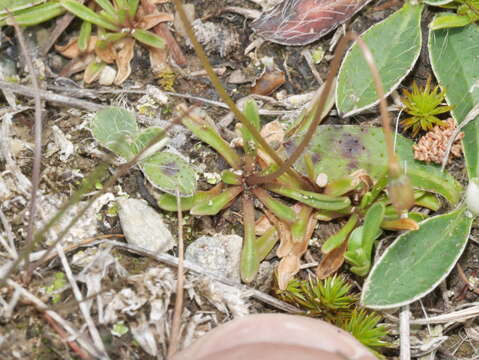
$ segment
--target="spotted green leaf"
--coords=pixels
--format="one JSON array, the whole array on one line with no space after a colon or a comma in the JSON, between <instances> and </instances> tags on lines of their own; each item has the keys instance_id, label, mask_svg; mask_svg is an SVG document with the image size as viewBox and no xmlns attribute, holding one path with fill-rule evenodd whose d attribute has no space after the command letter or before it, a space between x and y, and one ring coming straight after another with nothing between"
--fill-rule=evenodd
<instances>
[{"instance_id":1,"label":"spotted green leaf","mask_svg":"<svg viewBox=\"0 0 479 360\"><path fill-rule=\"evenodd\" d=\"M335 126L331 125L321 125L305 151L305 156L294 164L296 169L304 175L308 174L304 158L309 155L314 165L314 178L323 173L327 175L330 182L346 176L359 169L364 169L373 179L377 180L387 173L387 155L382 128L366 127L354 125ZM414 160L412 148L412 141L398 134L396 144L396 150L402 164L406 170L414 187L440 194L455 205L461 197L462 187L453 177L446 172L441 172L438 166L427 164ZM300 133L290 138L284 145L288 154L292 153L301 139Z\"/></svg>"},{"instance_id":2,"label":"spotted green leaf","mask_svg":"<svg viewBox=\"0 0 479 360\"><path fill-rule=\"evenodd\" d=\"M193 195L196 190L196 173L190 164L179 155L167 152L159 152L141 161L141 167L145 175L150 182L161 190L170 194L175 195L178 188L181 197L188 197Z\"/></svg>"},{"instance_id":3,"label":"spotted green leaf","mask_svg":"<svg viewBox=\"0 0 479 360\"><path fill-rule=\"evenodd\" d=\"M111 107L106 109L99 111L91 121L91 130L94 137L101 145L128 160L134 156L131 146L138 132L138 128L136 120L133 114L126 110L115 107Z\"/></svg>"}]
</instances>

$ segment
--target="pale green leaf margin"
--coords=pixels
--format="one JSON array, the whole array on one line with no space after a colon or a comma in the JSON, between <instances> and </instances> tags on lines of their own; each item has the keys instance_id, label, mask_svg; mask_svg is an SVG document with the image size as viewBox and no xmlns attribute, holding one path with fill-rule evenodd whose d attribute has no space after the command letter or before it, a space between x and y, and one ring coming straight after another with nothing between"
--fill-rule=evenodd
<instances>
[{"instance_id":1,"label":"pale green leaf margin","mask_svg":"<svg viewBox=\"0 0 479 360\"><path fill-rule=\"evenodd\" d=\"M446 89L446 101L454 107L451 113L457 122L461 123L474 106L479 103L479 26L472 24L461 28L435 30L430 32L428 47L432 67L440 85ZM469 179L479 177L479 118L476 118L464 128L464 137L463 141L466 166L468 173Z\"/></svg>"},{"instance_id":2,"label":"pale green leaf margin","mask_svg":"<svg viewBox=\"0 0 479 360\"><path fill-rule=\"evenodd\" d=\"M374 309L387 309L400 307L414 302L425 296L435 289L449 274L462 254L466 246L471 227L475 217L469 212L465 206L460 206L454 211L427 219L420 223L420 229L416 231L410 231L400 235L375 264L364 284L363 290L361 296L361 304L366 307ZM450 242L454 240L457 247L453 250L456 252L454 257L446 269L438 276L434 278L432 283L427 285L425 289L405 300L386 303L384 293L379 293L387 287L387 291L394 290L401 291L401 286L395 284L400 280L400 273L391 267L392 262L401 262L401 268L414 271L420 264L424 264L427 259L432 258L439 262L443 260L434 250L438 251L436 246L429 247L429 251L423 252L415 264L411 264L406 261L411 258L408 255L402 258L398 257L396 253L399 246L403 246L404 240L414 244L415 242L424 241L428 238L427 234L423 234L424 231L434 232L435 223L443 219L447 219L449 223L446 227L447 231L443 231L434 235L442 238L441 242ZM416 283L423 281L420 274L416 273L402 281L405 288L409 288L412 283ZM395 271L388 277L383 276L386 271ZM454 232L454 227L465 227L458 232ZM429 267L425 270L430 276L433 269ZM451 236L457 236L464 235L461 239L452 239ZM432 228L428 228L429 223L433 223ZM370 298L374 295L373 302ZM452 230L449 226L453 226Z\"/></svg>"},{"instance_id":3,"label":"pale green leaf margin","mask_svg":"<svg viewBox=\"0 0 479 360\"><path fill-rule=\"evenodd\" d=\"M414 5L406 3L402 8L381 22L373 26L366 31L361 36L371 50L374 60L379 70L384 87L386 96L396 89L411 70L419 57L422 41L421 22L422 4ZM370 69L358 47L355 43L348 51L339 71L338 82L336 90L336 105L339 113L346 117L356 114L379 103Z\"/></svg>"}]
</instances>

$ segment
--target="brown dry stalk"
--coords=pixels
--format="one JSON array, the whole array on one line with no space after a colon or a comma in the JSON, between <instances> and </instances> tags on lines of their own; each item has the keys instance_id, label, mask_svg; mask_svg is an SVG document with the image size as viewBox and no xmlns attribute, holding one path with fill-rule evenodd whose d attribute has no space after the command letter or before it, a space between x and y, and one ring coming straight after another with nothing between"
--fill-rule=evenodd
<instances>
[{"instance_id":1,"label":"brown dry stalk","mask_svg":"<svg viewBox=\"0 0 479 360\"><path fill-rule=\"evenodd\" d=\"M40 88L38 82L31 57L29 53L24 39L22 30L18 25L14 17L9 12L9 17L15 29L19 44L25 59L30 75L33 87L35 91L34 98L35 107L34 138L34 143L33 166L31 180L31 196L29 206L29 217L27 227L26 245L27 247L34 242L34 237L33 239L37 198L37 194L40 182L40 176L41 158L42 154L41 150L42 144L42 122L41 101L39 93ZM28 265L28 258L25 260Z\"/></svg>"},{"instance_id":2,"label":"brown dry stalk","mask_svg":"<svg viewBox=\"0 0 479 360\"><path fill-rule=\"evenodd\" d=\"M317 102L313 108L314 114L314 119L304 136L301 142L290 157L277 170L265 176L254 175L247 181L251 184L256 184L273 182L276 178L280 176L295 163L309 143L322 119L323 109L332 87L333 82L339 69L341 59L345 52L349 41L355 40L360 48L372 74L380 104L380 111L383 129L385 137L389 163L389 170L392 178L396 178L400 176L401 172L399 163L396 155L394 151L394 146L393 135L390 124L390 118L385 97L384 91L379 73L374 61L372 54L363 39L356 32L348 32L341 40L336 48L333 60L330 66L323 90Z\"/></svg>"},{"instance_id":3,"label":"brown dry stalk","mask_svg":"<svg viewBox=\"0 0 479 360\"><path fill-rule=\"evenodd\" d=\"M181 322L181 317L183 309L184 295L184 250L183 227L183 221L181 205L181 200L178 187L176 192L177 204L178 232L178 262L177 273L176 294L175 305L168 351L168 358L172 357L177 351L179 347Z\"/></svg>"}]
</instances>

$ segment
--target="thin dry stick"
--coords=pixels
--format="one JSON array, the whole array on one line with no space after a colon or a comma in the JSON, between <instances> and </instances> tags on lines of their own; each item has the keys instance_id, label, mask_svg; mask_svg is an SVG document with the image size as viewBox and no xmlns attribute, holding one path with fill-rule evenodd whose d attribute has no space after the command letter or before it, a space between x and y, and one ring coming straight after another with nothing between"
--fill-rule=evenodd
<instances>
[{"instance_id":1,"label":"thin dry stick","mask_svg":"<svg viewBox=\"0 0 479 360\"><path fill-rule=\"evenodd\" d=\"M184 294L184 251L183 228L183 221L179 188L177 188L176 193L177 202L178 234L178 263L177 272L176 295L174 312L170 337L170 341L168 351L168 358L173 356L177 351L179 347L181 322L181 317L183 308Z\"/></svg>"},{"instance_id":2,"label":"thin dry stick","mask_svg":"<svg viewBox=\"0 0 479 360\"><path fill-rule=\"evenodd\" d=\"M477 103L466 116L464 120L460 123L453 133L449 140L447 144L446 150L443 158L441 167L441 171L444 171L447 164L452 147L457 137L460 133L464 127L477 118L479 118L479 103Z\"/></svg>"},{"instance_id":3,"label":"thin dry stick","mask_svg":"<svg viewBox=\"0 0 479 360\"><path fill-rule=\"evenodd\" d=\"M389 170L392 178L397 178L400 174L400 166L394 151L394 147L393 134L390 125L390 119L384 91L379 73L374 61L372 54L366 44L359 35L354 32L348 32L341 40L336 49L323 90L313 111L315 110L314 119L304 136L302 140L293 153L276 171L264 176L253 175L249 180L249 184L256 184L272 182L294 164L309 143L322 119L322 115L325 104L331 90L333 82L339 69L341 59L347 48L347 45L350 40L355 40L361 49L372 74L376 90L379 100L381 117L388 155L389 163Z\"/></svg>"},{"instance_id":4,"label":"thin dry stick","mask_svg":"<svg viewBox=\"0 0 479 360\"><path fill-rule=\"evenodd\" d=\"M79 306L81 312L84 318L94 343L101 353L101 359L110 359L106 351L100 335L90 314L89 307L87 303L83 301L83 297L79 288L64 252L61 244L57 244L56 249L65 272L65 274L70 284L75 298Z\"/></svg>"},{"instance_id":5,"label":"thin dry stick","mask_svg":"<svg viewBox=\"0 0 479 360\"><path fill-rule=\"evenodd\" d=\"M27 226L26 247L33 243L34 237L33 239L36 210L37 194L40 182L40 173L42 150L41 152L42 142L42 118L41 101L39 91L40 89L35 71L32 60L24 40L23 34L14 17L10 14L9 16L15 29L18 40L28 68L35 93L34 95L35 111L34 136L34 152L33 161L31 194L29 208L29 217ZM25 261L28 262L28 257Z\"/></svg>"},{"instance_id":6,"label":"thin dry stick","mask_svg":"<svg viewBox=\"0 0 479 360\"><path fill-rule=\"evenodd\" d=\"M9 246L5 249L9 252L13 259L16 259L18 256L15 245L15 238L12 229L8 220L3 212L0 207L0 220L4 228L5 232L7 236Z\"/></svg>"},{"instance_id":7,"label":"thin dry stick","mask_svg":"<svg viewBox=\"0 0 479 360\"><path fill-rule=\"evenodd\" d=\"M15 289L15 290L19 290L24 298L35 306L37 310L41 311L46 313L64 328L83 348L96 358L100 358L100 355L90 342L84 339L80 334L80 332L75 329L57 313L55 311L49 310L48 306L41 300L17 283L11 279L7 279L7 285Z\"/></svg>"},{"instance_id":8,"label":"thin dry stick","mask_svg":"<svg viewBox=\"0 0 479 360\"><path fill-rule=\"evenodd\" d=\"M409 305L401 307L400 314L400 360L411 360L410 345L410 316Z\"/></svg>"},{"instance_id":9,"label":"thin dry stick","mask_svg":"<svg viewBox=\"0 0 479 360\"><path fill-rule=\"evenodd\" d=\"M50 325L60 336L63 341L68 338L68 334L63 330L53 318L46 313L43 313L43 315L46 320ZM75 341L67 340L66 341L74 353L84 360L92 360L91 356L87 353L81 348L78 345Z\"/></svg>"},{"instance_id":10,"label":"thin dry stick","mask_svg":"<svg viewBox=\"0 0 479 360\"><path fill-rule=\"evenodd\" d=\"M83 100L78 99L71 97L56 94L52 92L41 89L37 91L30 87L22 85L10 83L0 80L0 89L8 90L13 92L24 96L33 97L38 96L46 101L59 104L86 110L89 111L98 111L105 108L106 106Z\"/></svg>"}]
</instances>

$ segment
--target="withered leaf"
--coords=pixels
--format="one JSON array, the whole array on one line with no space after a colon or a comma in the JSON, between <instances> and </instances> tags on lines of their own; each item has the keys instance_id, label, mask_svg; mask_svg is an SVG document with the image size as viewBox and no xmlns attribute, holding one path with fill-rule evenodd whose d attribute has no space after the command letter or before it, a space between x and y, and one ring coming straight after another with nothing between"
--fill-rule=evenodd
<instances>
[{"instance_id":1,"label":"withered leaf","mask_svg":"<svg viewBox=\"0 0 479 360\"><path fill-rule=\"evenodd\" d=\"M252 29L261 36L269 41L285 45L305 45L317 40L345 22L369 2L371 0L285 0L257 19L251 25Z\"/></svg>"},{"instance_id":2,"label":"withered leaf","mask_svg":"<svg viewBox=\"0 0 479 360\"><path fill-rule=\"evenodd\" d=\"M286 79L284 72L277 70L268 71L261 75L256 81L255 85L252 87L251 92L254 94L262 95L266 96L272 93L278 88L285 83Z\"/></svg>"},{"instance_id":3,"label":"withered leaf","mask_svg":"<svg viewBox=\"0 0 479 360\"><path fill-rule=\"evenodd\" d=\"M342 265L344 262L344 257L347 247L348 242L344 241L342 245L331 251L323 257L321 261L316 270L316 274L319 279L324 279L335 273Z\"/></svg>"},{"instance_id":4,"label":"withered leaf","mask_svg":"<svg viewBox=\"0 0 479 360\"><path fill-rule=\"evenodd\" d=\"M121 40L121 49L118 51L116 59L115 59L118 70L117 75L114 81L115 85L119 85L123 83L127 79L131 72L131 68L130 63L134 55L134 50L135 40L131 38L128 38Z\"/></svg>"}]
</instances>

